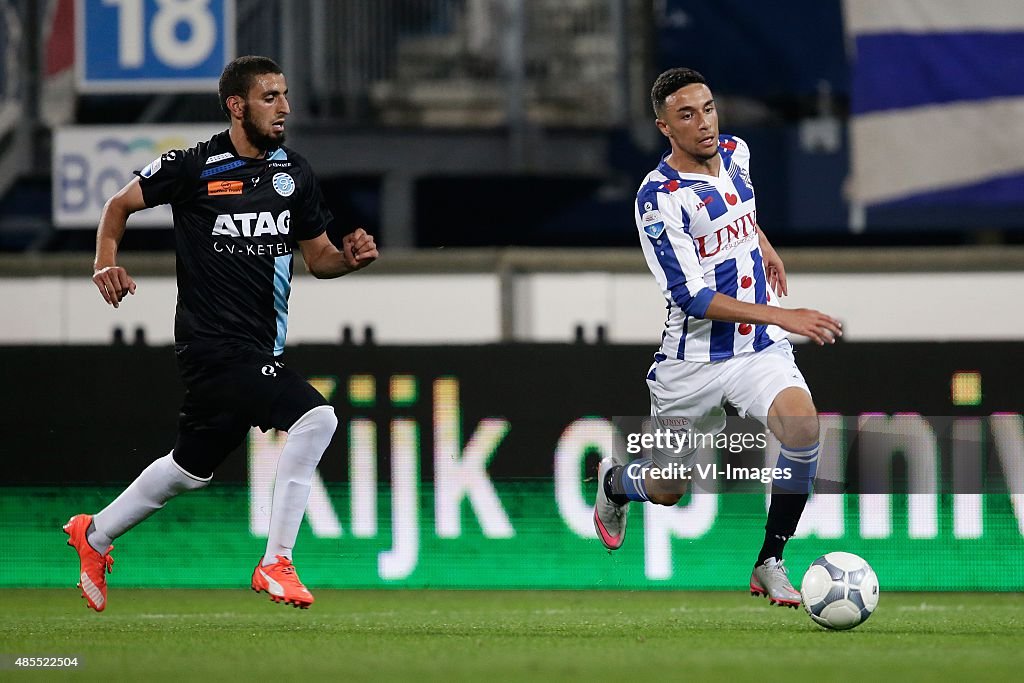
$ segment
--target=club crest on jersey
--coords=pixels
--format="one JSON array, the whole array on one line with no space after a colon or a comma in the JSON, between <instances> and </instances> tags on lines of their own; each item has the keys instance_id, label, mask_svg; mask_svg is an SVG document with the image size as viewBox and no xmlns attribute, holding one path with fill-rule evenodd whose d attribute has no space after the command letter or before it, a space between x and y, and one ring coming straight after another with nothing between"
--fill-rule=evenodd
<instances>
[{"instance_id":1,"label":"club crest on jersey","mask_svg":"<svg viewBox=\"0 0 1024 683\"><path fill-rule=\"evenodd\" d=\"M276 217L271 212L224 214L218 215L212 231L212 235L223 235L233 237L259 237L265 235L287 235L290 231L290 211L286 210Z\"/></svg>"},{"instance_id":2,"label":"club crest on jersey","mask_svg":"<svg viewBox=\"0 0 1024 683\"><path fill-rule=\"evenodd\" d=\"M282 197L288 197L292 195L295 189L295 183L292 177L286 173L276 173L273 177L272 184L275 191Z\"/></svg>"}]
</instances>

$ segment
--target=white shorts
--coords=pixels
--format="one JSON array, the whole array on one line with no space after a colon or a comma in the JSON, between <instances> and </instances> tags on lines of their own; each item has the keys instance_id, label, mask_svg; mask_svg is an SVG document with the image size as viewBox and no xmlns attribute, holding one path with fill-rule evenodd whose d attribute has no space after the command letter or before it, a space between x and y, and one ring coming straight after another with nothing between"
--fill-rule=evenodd
<instances>
[{"instance_id":1,"label":"white shorts","mask_svg":"<svg viewBox=\"0 0 1024 683\"><path fill-rule=\"evenodd\" d=\"M655 378L647 380L651 398L651 415L685 416L695 420L716 412L726 403L733 405L742 417L752 416L767 426L767 415L773 402L780 392L789 387L798 387L810 393L807 383L795 363L792 344L784 339L759 352L748 353L718 362L694 362L668 358L651 367Z\"/></svg>"}]
</instances>

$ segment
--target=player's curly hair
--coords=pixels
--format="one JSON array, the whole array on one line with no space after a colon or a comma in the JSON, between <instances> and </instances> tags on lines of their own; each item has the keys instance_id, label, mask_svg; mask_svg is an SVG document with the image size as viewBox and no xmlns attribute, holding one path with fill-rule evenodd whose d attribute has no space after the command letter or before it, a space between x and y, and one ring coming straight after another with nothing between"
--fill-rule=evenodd
<instances>
[{"instance_id":1,"label":"player's curly hair","mask_svg":"<svg viewBox=\"0 0 1024 683\"><path fill-rule=\"evenodd\" d=\"M667 97L686 85L695 84L707 84L703 75L695 70L683 67L667 69L657 77L652 88L651 95L652 106L656 115L661 116Z\"/></svg>"},{"instance_id":2,"label":"player's curly hair","mask_svg":"<svg viewBox=\"0 0 1024 683\"><path fill-rule=\"evenodd\" d=\"M236 95L245 98L256 77L266 73L282 74L283 72L279 65L272 59L262 56L249 55L236 58L225 66L219 80L219 99L222 112L230 119L230 113L225 102L227 98Z\"/></svg>"}]
</instances>

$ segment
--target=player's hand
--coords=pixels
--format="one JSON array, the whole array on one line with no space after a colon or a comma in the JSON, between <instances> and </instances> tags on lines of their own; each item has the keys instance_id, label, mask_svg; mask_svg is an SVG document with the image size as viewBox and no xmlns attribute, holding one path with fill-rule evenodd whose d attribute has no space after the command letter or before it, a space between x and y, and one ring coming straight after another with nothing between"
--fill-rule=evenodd
<instances>
[{"instance_id":1,"label":"player's hand","mask_svg":"<svg viewBox=\"0 0 1024 683\"><path fill-rule=\"evenodd\" d=\"M98 288L103 299L117 309L120 303L127 294L134 294L136 290L136 283L127 273L124 267L117 266L108 266L95 270L92 280Z\"/></svg>"},{"instance_id":2,"label":"player's hand","mask_svg":"<svg viewBox=\"0 0 1024 683\"><path fill-rule=\"evenodd\" d=\"M765 239L761 244L763 262L769 286L780 298L788 295L788 288L785 268L781 258L771 245Z\"/></svg>"},{"instance_id":3,"label":"player's hand","mask_svg":"<svg viewBox=\"0 0 1024 683\"><path fill-rule=\"evenodd\" d=\"M368 233L363 228L359 228L342 238L342 252L346 263L351 270L357 270L365 267L377 259L379 255L373 236Z\"/></svg>"},{"instance_id":4,"label":"player's hand","mask_svg":"<svg viewBox=\"0 0 1024 683\"><path fill-rule=\"evenodd\" d=\"M789 332L801 335L820 345L835 343L836 339L842 335L842 324L837 320L825 314L813 309L799 308L801 309L782 309L782 315L779 326Z\"/></svg>"}]
</instances>

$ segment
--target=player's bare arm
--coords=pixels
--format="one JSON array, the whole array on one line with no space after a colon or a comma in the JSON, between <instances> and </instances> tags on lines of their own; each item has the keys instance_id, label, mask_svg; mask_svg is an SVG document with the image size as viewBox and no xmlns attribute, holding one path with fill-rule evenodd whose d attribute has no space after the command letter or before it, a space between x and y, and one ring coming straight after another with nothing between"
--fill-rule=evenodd
<instances>
[{"instance_id":1,"label":"player's bare arm","mask_svg":"<svg viewBox=\"0 0 1024 683\"><path fill-rule=\"evenodd\" d=\"M378 258L379 254L373 237L361 227L342 238L342 248L339 250L324 233L313 239L299 241L303 258L310 273L320 279L336 278L366 267Z\"/></svg>"},{"instance_id":2,"label":"player's bare arm","mask_svg":"<svg viewBox=\"0 0 1024 683\"><path fill-rule=\"evenodd\" d=\"M117 265L117 254L119 245L125 230L128 218L132 213L146 208L138 178L133 178L129 183L105 203L98 228L93 280L105 301L116 308L127 294L135 294L136 284L124 268Z\"/></svg>"},{"instance_id":3,"label":"player's bare arm","mask_svg":"<svg viewBox=\"0 0 1024 683\"><path fill-rule=\"evenodd\" d=\"M704 317L710 319L738 323L776 325L791 333L803 335L819 345L835 343L836 339L842 335L842 324L837 320L817 310L804 308L792 309L742 302L730 296L716 293L712 299Z\"/></svg>"},{"instance_id":4,"label":"player's bare arm","mask_svg":"<svg viewBox=\"0 0 1024 683\"><path fill-rule=\"evenodd\" d=\"M769 285L774 292L780 297L788 295L788 284L784 265L781 258L770 243L763 230L759 229L759 244L762 256L763 262Z\"/></svg>"}]
</instances>

